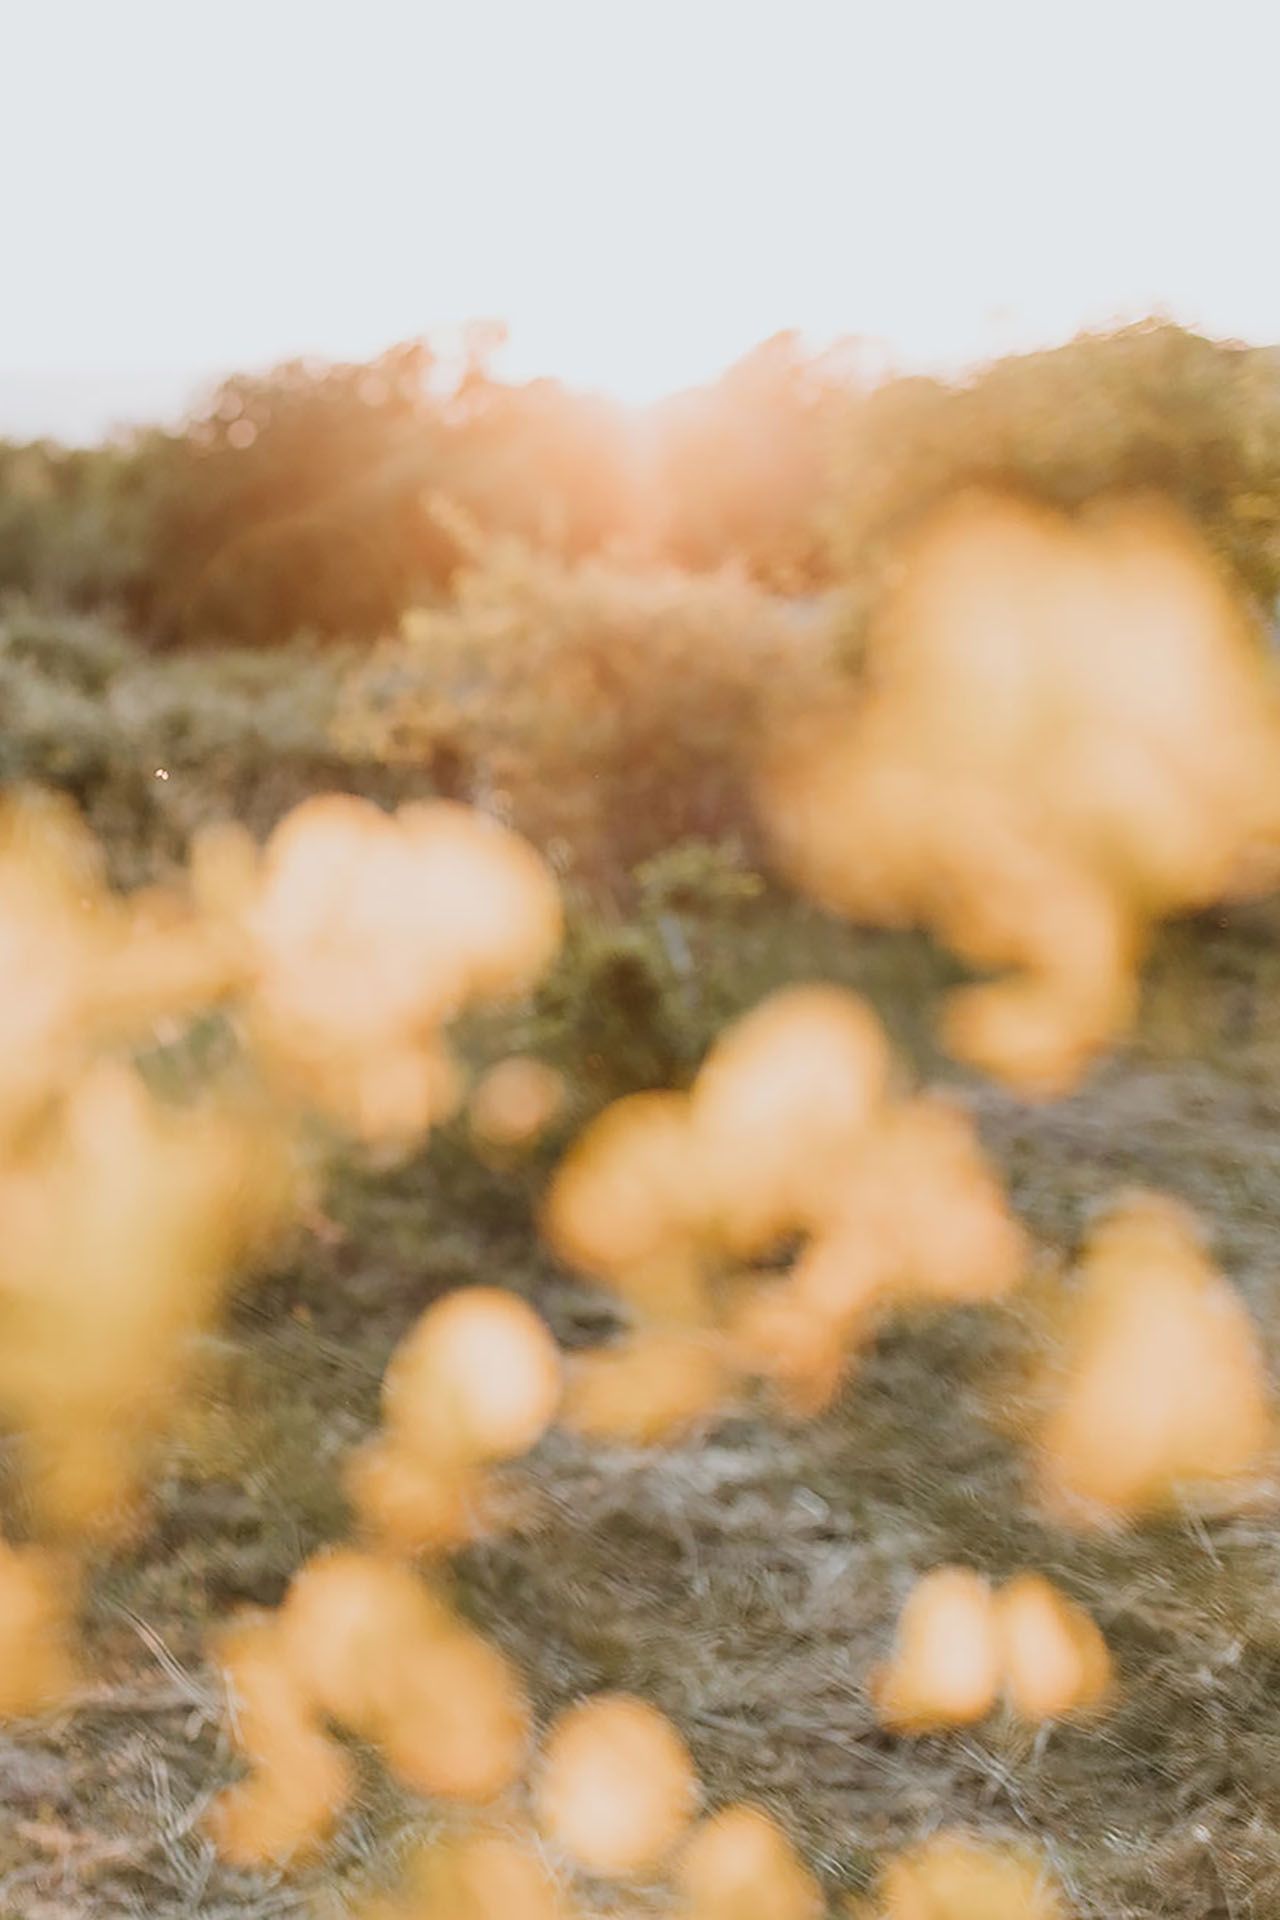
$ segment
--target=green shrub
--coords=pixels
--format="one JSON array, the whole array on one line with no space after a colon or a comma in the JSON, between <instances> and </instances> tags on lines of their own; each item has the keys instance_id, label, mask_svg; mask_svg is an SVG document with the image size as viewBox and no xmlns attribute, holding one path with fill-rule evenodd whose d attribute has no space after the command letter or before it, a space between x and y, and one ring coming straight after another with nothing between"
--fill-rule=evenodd
<instances>
[{"instance_id":1,"label":"green shrub","mask_svg":"<svg viewBox=\"0 0 1280 1920\"><path fill-rule=\"evenodd\" d=\"M135 441L71 450L46 441L22 445L0 442L0 592L21 594L64 609L136 611L150 562L158 473L148 455L156 437L145 436Z\"/></svg>"},{"instance_id":2,"label":"green shrub","mask_svg":"<svg viewBox=\"0 0 1280 1920\"><path fill-rule=\"evenodd\" d=\"M441 576L448 562L426 498L441 477L441 431L437 407L427 388L432 356L424 346L410 343L366 365L290 363L260 377L238 376L226 381L201 413L154 452L163 479L152 531L149 627L161 641L279 644L305 631L321 637L368 636L392 624L418 589Z\"/></svg>"},{"instance_id":3,"label":"green shrub","mask_svg":"<svg viewBox=\"0 0 1280 1920\"><path fill-rule=\"evenodd\" d=\"M682 840L739 838L750 851L756 842L750 790L761 755L785 715L822 697L832 676L830 622L796 610L735 574L699 576L596 559L573 565L515 543L484 546L457 580L454 604L408 616L398 639L377 650L351 679L340 735L349 748L403 766L430 767L444 755L467 796L491 808L544 849L568 878L617 889L636 864Z\"/></svg>"},{"instance_id":4,"label":"green shrub","mask_svg":"<svg viewBox=\"0 0 1280 1920\"><path fill-rule=\"evenodd\" d=\"M1173 324L1152 321L1106 334L1081 336L1060 348L996 360L968 380L952 384L924 377L896 379L847 409L842 475L831 496L831 532L839 570L854 580L868 608L892 570L901 540L930 507L965 484L995 484L1070 511L1108 491L1153 490L1173 500L1194 520L1243 586L1269 614L1280 585L1280 375L1273 352L1205 339Z\"/></svg>"},{"instance_id":5,"label":"green shrub","mask_svg":"<svg viewBox=\"0 0 1280 1920\"><path fill-rule=\"evenodd\" d=\"M427 343L411 341L366 364L290 363L256 379L239 375L223 384L207 408L156 452L163 478L152 529L148 625L161 641L276 645L304 632L321 639L373 639L394 627L407 607L445 592L461 553L438 509L445 499L489 531L523 536L570 555L593 549L625 532L632 518L632 474L626 426L618 410L544 380L516 387L492 379L479 349L451 387Z\"/></svg>"},{"instance_id":6,"label":"green shrub","mask_svg":"<svg viewBox=\"0 0 1280 1920\"><path fill-rule=\"evenodd\" d=\"M0 617L0 695L5 721L0 736L0 782L33 781L71 794L107 847L117 877L132 882L151 876L181 856L194 829L214 819L236 818L263 835L280 815L308 794L337 788L393 801L410 783L402 772L348 756L333 742L332 725L342 663L305 645L261 653L200 654L157 659L103 620L42 613L13 603Z\"/></svg>"}]
</instances>

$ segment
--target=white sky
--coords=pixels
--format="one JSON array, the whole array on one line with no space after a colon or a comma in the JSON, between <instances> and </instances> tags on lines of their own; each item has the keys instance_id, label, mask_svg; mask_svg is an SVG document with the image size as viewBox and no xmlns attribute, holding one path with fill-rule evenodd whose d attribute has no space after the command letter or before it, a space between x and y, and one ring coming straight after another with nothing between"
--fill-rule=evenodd
<instances>
[{"instance_id":1,"label":"white sky","mask_svg":"<svg viewBox=\"0 0 1280 1920\"><path fill-rule=\"evenodd\" d=\"M363 357L398 339L477 316L504 316L513 334L503 366L517 376L543 371L640 400L708 376L765 334L794 324L819 341L847 331L884 338L904 364L954 362L1159 306L1213 331L1280 340L1280 9L1264 0L656 0L0 0L0 431L92 435L113 420L173 410L208 376L302 352Z\"/></svg>"}]
</instances>

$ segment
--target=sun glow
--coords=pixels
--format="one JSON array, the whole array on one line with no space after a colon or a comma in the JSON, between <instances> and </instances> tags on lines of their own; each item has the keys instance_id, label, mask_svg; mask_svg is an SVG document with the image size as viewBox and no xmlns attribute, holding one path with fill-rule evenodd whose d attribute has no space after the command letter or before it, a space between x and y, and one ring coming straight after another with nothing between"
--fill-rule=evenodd
<instances>
[{"instance_id":1,"label":"sun glow","mask_svg":"<svg viewBox=\"0 0 1280 1920\"><path fill-rule=\"evenodd\" d=\"M905 366L955 365L1161 308L1188 325L1258 339L1280 336L1280 294L1264 247L1272 166L1269 25L1252 10L1207 37L1194 10L1108 9L1084 0L1059 25L1007 0L948 10L921 0L872 10L833 0L744 7L729 0L602 9L583 0L479 0L455 10L370 0L354 37L341 9L223 0L216 35L160 0L101 8L52 0L15 12L5 52L22 78L0 126L0 158L25 187L8 208L0 430L97 432L116 415L146 420L219 374L299 355L362 360L451 319L500 315L511 329L504 374L558 379L638 406L712 377L762 339L793 326L817 343L854 333ZM48 143L49 101L78 140ZM1187 141L1184 102L1195 99L1202 137Z\"/></svg>"}]
</instances>

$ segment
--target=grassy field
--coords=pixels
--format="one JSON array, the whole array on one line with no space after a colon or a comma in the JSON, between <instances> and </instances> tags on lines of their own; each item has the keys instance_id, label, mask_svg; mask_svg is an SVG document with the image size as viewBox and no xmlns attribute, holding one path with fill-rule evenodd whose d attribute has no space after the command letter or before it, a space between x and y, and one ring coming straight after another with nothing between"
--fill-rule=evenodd
<instances>
[{"instance_id":1,"label":"grassy field","mask_svg":"<svg viewBox=\"0 0 1280 1920\"><path fill-rule=\"evenodd\" d=\"M718 1028L773 987L804 978L838 979L867 993L922 1079L947 1078L972 1107L1040 1251L1037 1279L1011 1304L886 1329L830 1414L808 1426L740 1415L691 1445L652 1453L599 1449L555 1434L519 1472L521 1524L455 1563L460 1605L521 1662L543 1716L584 1688L632 1687L670 1711L689 1740L713 1802L751 1796L777 1811L838 1904L869 1889L884 1851L956 1821L1043 1844L1081 1920L1238 1920L1280 1914L1280 1558L1273 1512L1081 1537L1053 1526L1036 1506L1015 1424L1037 1335L1037 1288L1063 1266L1096 1204L1126 1185L1160 1186L1195 1205L1280 1367L1280 1006L1275 916L1262 909L1168 929L1149 965L1139 1034L1070 1101L1033 1109L954 1073L931 1045L933 1011L948 965L922 941L855 933L694 853L695 885L640 884L626 913L576 904L568 956L535 1005L467 1036L477 1059L527 1044L571 1069L579 1114L627 1087L685 1078ZM534 1230L537 1200L561 1139L506 1173L483 1166L455 1128L392 1172L347 1159L334 1170L326 1210L201 1352L197 1391L156 1477L151 1529L98 1575L90 1601L86 1691L58 1719L0 1734L0 1920L339 1920L353 1891L393 1874L398 1852L427 1816L373 1775L325 1862L289 1880L228 1871L201 1836L203 1809L236 1769L205 1648L208 1629L240 1608L275 1604L306 1554L347 1532L341 1461L376 1422L380 1373L396 1342L433 1296L466 1282L501 1283L535 1302L567 1349L597 1342L613 1323L609 1301L554 1266ZM309 656L144 662L108 634L16 617L0 624L0 682L9 694L6 773L56 779L79 797L127 881L161 870L196 824L225 811L264 827L301 793L334 783L392 796L412 779L349 763L328 743L334 674ZM1103 1724L1034 1736L1002 1717L946 1738L899 1739L876 1727L866 1688L912 1578L948 1559L999 1575L1030 1566L1056 1577L1105 1628L1124 1686ZM583 1891L586 1913L661 1911L662 1890ZM14 1463L0 1446L0 1491Z\"/></svg>"},{"instance_id":2,"label":"grassy field","mask_svg":"<svg viewBox=\"0 0 1280 1920\"><path fill-rule=\"evenodd\" d=\"M1012 1309L971 1311L885 1332L831 1415L809 1426L735 1417L698 1444L654 1453L594 1449L555 1435L519 1474L531 1495L516 1533L466 1554L455 1567L461 1604L521 1661L544 1714L584 1688L634 1687L667 1708L688 1736L712 1798L757 1797L780 1813L836 1899L870 1885L878 1855L952 1820L1043 1843L1081 1917L1240 1916L1280 1912L1280 1550L1270 1514L1080 1538L1047 1524L1027 1490L1024 1453L1008 1430L1034 1325L1035 1288ZM0 1913L8 1920L266 1920L311 1910L337 1919L348 1892L393 1871L397 1849L424 1817L375 1779L322 1867L287 1881L227 1871L199 1834L202 1809L234 1769L202 1643L210 1623L245 1605L274 1604L303 1556L346 1530L339 1462L375 1421L379 1375L393 1344L429 1299L458 1283L498 1281L535 1300L567 1347L593 1342L609 1324L609 1303L556 1270L539 1247L532 1221L544 1163L501 1176L478 1164L459 1135L441 1135L423 1158L386 1175L350 1164L334 1176L330 1222L244 1297L232 1322L202 1357L201 1385L157 1481L152 1530L97 1580L89 1623L93 1681L75 1709L50 1724L10 1730L0 1744ZM1280 1049L1268 925L1239 920L1169 935L1152 966L1140 1039L1069 1102L1036 1110L971 1086L963 1089L1049 1263L1071 1247L1094 1204L1121 1185L1156 1184L1194 1203L1280 1360L1280 1298L1273 1255L1280 1224ZM1048 1571L1096 1614L1120 1664L1123 1698L1101 1727L1031 1735L1001 1718L948 1738L900 1739L876 1729L865 1687L912 1577L946 1559L999 1575L1029 1565ZM743 911L722 955L743 1005L772 981L819 973L869 990L926 1071L930 986L940 973L914 943L861 937L767 897ZM661 1907L642 1892L602 1912Z\"/></svg>"}]
</instances>

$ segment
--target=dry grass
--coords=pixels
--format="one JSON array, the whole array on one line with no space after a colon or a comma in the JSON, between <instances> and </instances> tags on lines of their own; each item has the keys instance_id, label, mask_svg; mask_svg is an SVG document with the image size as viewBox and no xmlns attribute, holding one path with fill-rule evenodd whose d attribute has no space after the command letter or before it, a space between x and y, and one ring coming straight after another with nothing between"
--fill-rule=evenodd
<instances>
[{"instance_id":1,"label":"dry grass","mask_svg":"<svg viewBox=\"0 0 1280 1920\"><path fill-rule=\"evenodd\" d=\"M466 1555L456 1570L464 1606L522 1660L544 1714L583 1688L635 1687L670 1712L688 1736L713 1799L754 1796L778 1811L836 1897L868 1886L882 1851L956 1819L1044 1843L1082 1920L1243 1920L1280 1913L1280 1533L1271 1514L1079 1537L1048 1524L1029 1493L1023 1454L1005 1427L1031 1325L1026 1313L975 1311L885 1333L832 1416L801 1429L749 1417L725 1423L703 1444L652 1455L594 1450L556 1436L528 1467L533 1499L521 1532ZM446 1142L428 1161L384 1182L346 1175L331 1202L345 1232L255 1293L209 1356L205 1386L158 1482L154 1528L134 1557L103 1570L90 1623L96 1678L75 1712L0 1740L0 1918L11 1920L280 1920L307 1910L337 1920L346 1888L390 1870L399 1841L423 1815L374 1778L323 1869L292 1882L226 1871L199 1835L200 1812L233 1769L201 1650L207 1624L243 1604L274 1603L301 1558L345 1527L339 1458L373 1421L380 1368L399 1334L433 1293L466 1280L501 1280L536 1299L566 1343L593 1339L604 1315L600 1300L553 1272L531 1237L529 1181L500 1182ZM1138 1180L1186 1196L1210 1222L1217 1254L1245 1293L1280 1364L1280 1146L1275 1128L1280 1095L1262 952L1229 963L1252 993L1249 1022L1237 1019L1214 944L1157 966L1145 1038L1073 1100L1037 1111L974 1089L986 1136L1008 1171L1018 1208L1047 1246L1069 1249L1098 1199ZM875 1727L865 1687L912 1577L945 1559L1000 1575L1027 1564L1048 1572L1100 1619L1122 1671L1123 1699L1100 1727L1033 1735L1002 1717L948 1738L898 1739Z\"/></svg>"}]
</instances>

